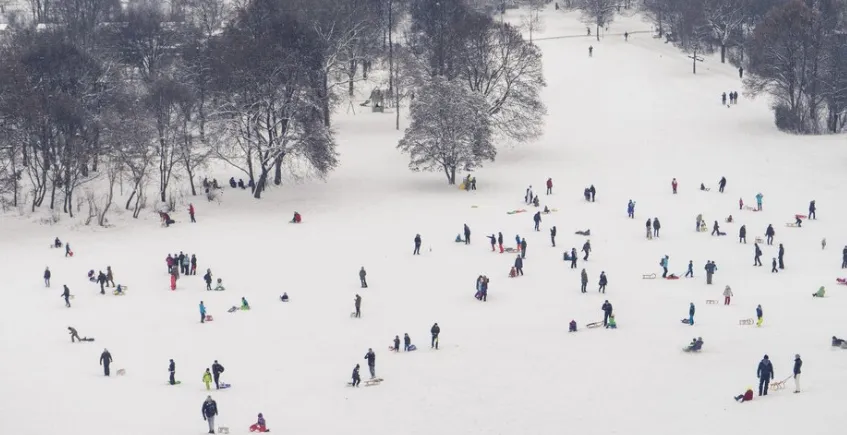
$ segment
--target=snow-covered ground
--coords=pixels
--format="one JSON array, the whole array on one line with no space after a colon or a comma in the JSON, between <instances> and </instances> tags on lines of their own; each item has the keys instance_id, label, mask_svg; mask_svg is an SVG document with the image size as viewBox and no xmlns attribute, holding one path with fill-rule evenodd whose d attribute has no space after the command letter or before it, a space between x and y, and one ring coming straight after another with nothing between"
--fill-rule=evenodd
<instances>
[{"instance_id":1,"label":"snow-covered ground","mask_svg":"<svg viewBox=\"0 0 847 435\"><path fill-rule=\"evenodd\" d=\"M155 216L107 231L63 230L3 216L0 228L5 311L0 317L0 433L21 435L66 434L204 434L202 373L217 358L226 368L223 378L233 389L212 393L219 406L218 424L243 434L261 411L273 432L296 434L590 434L841 433L841 391L847 382L847 351L830 350L830 337L847 333L841 316L847 307L847 289L834 285L847 235L843 230L843 137L808 138L777 133L765 100L745 99L735 68L708 58L695 77L684 54L645 33L623 37L542 39L549 111L545 136L537 142L501 150L496 163L476 172L479 190L468 193L446 185L443 175L408 172L406 157L397 152L393 116L341 109L336 122L342 165L328 180L275 189L258 203L241 191L227 191L220 206L196 200L198 224L189 224L183 212L173 228L159 228ZM790 375L795 352L805 360L802 394L791 394L792 388L740 405L731 397L756 384L756 365L767 352L781 381ZM485 236L500 231L511 246L516 233L527 238L526 277L507 278L514 256L491 253ZM771 222L786 250L784 272L769 274L776 247L763 246L765 267L753 269L753 241ZM175 292L168 291L165 256L180 250L198 255L198 275L181 279ZM377 374L386 381L376 388L345 388L351 372L370 346L377 352ZM532 213L507 215L506 211L522 207L528 184L541 194L542 203L560 211L543 217L542 232L532 232ZM536 37L582 34L584 28L575 15L549 10L544 15L546 31ZM84 274L112 266L118 282L130 287L127 296L102 296ZM594 253L574 271L561 260L563 249L580 248L585 239L572 233L590 227ZM689 259L695 261L695 280L641 280L642 274L660 272L659 258L669 254L672 272L682 275ZM601 320L604 298L614 305L619 330L585 329L584 324ZM821 216L800 229L784 227L816 199ZM387 349L395 335L409 334L419 351L393 355ZM125 369L126 376L105 378L97 362L104 346L114 355L112 370ZM693 231L698 212L730 235L720 238ZM226 292L206 292L200 275L208 268L228 286ZM474 280L482 273L491 278L488 302L474 300ZM751 204L757 191L764 194L764 213L738 212L738 197ZM649 30L650 26L630 17L612 25L610 32ZM644 221L658 216L663 224L660 240L644 239ZM73 259L46 247L56 235L73 245ZM764 327L739 326L738 320L754 317L757 303L764 307ZM686 354L680 350L696 335L706 340L702 354ZM741 91L741 103L730 108L720 105L720 92ZM433 322L442 326L439 352L426 347ZM718 298L726 284L736 293L731 306L705 304ZM718 263L715 284L707 287L702 268L708 259ZM65 329L71 324L95 343L71 344ZM473 230L471 246L452 242L464 222ZM175 359L180 386L166 386L169 358ZM356 292L363 296L363 319L349 318ZM216 320L200 325L197 305L202 299ZM252 303L251 312L226 313L243 295ZM589 294L579 293L579 272L584 266L590 275ZM691 302L697 305L696 326L681 325ZM581 190L594 183L598 202L584 203ZM68 310L59 295L65 283L76 296ZM45 290L40 277L46 265L53 271L53 287ZM599 272L610 278L606 295L596 293ZM370 289L359 289L357 270L367 268ZM422 256L411 256L415 233L423 237ZM749 244L736 243L739 225L747 224ZM635 220L626 219L627 200L637 201ZM286 224L295 209L304 215L303 225ZM542 195L547 177L554 179L554 196ZM548 230L558 226L557 248L550 247ZM827 299L810 297L821 284L827 286ZM714 187L722 175L729 180L724 195ZM680 194L671 196L671 178L679 179ZM566 332L571 318L581 326L577 334ZM291 296L290 304L278 301L283 291ZM223 182L236 172L215 174ZM722 223L731 213L738 223ZM713 191L699 192L701 181Z\"/></svg>"}]
</instances>

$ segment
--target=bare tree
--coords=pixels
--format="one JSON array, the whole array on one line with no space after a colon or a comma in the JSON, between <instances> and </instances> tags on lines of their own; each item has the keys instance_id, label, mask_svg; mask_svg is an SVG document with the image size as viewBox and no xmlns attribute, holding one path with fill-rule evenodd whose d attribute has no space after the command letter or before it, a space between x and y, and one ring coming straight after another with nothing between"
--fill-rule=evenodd
<instances>
[{"instance_id":1,"label":"bare tree","mask_svg":"<svg viewBox=\"0 0 847 435\"><path fill-rule=\"evenodd\" d=\"M704 0L704 6L705 18L711 29L713 38L720 45L721 63L725 63L727 47L735 36L739 33L745 21L744 0Z\"/></svg>"},{"instance_id":2,"label":"bare tree","mask_svg":"<svg viewBox=\"0 0 847 435\"><path fill-rule=\"evenodd\" d=\"M596 40L600 41L600 29L605 27L613 21L617 8L617 0L578 0L578 7L582 12L583 20L588 24L595 25L596 29Z\"/></svg>"},{"instance_id":3,"label":"bare tree","mask_svg":"<svg viewBox=\"0 0 847 435\"><path fill-rule=\"evenodd\" d=\"M534 33L544 30L543 23L540 13L549 2L545 0L523 0L522 3L527 9L526 14L522 16L521 21L522 27L528 31L530 44L532 43Z\"/></svg>"}]
</instances>

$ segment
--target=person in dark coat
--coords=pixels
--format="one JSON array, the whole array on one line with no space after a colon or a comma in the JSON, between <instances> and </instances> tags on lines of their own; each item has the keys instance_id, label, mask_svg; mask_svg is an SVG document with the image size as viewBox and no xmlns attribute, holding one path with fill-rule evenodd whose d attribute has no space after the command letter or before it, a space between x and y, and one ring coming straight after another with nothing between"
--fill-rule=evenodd
<instances>
[{"instance_id":1,"label":"person in dark coat","mask_svg":"<svg viewBox=\"0 0 847 435\"><path fill-rule=\"evenodd\" d=\"M604 271L602 271L600 275L599 282L599 287L598 292L606 293L605 292L606 286L608 282L607 283L607 278Z\"/></svg>"},{"instance_id":2,"label":"person in dark coat","mask_svg":"<svg viewBox=\"0 0 847 435\"><path fill-rule=\"evenodd\" d=\"M757 371L757 376L759 379L759 396L767 395L768 391L768 387L770 382L774 377L774 369L772 364L769 359L768 355L764 355L763 359L759 363Z\"/></svg>"},{"instance_id":3,"label":"person in dark coat","mask_svg":"<svg viewBox=\"0 0 847 435\"><path fill-rule=\"evenodd\" d=\"M713 230L711 234L713 236L717 235L720 233L719 229L719 225L717 219L715 222L714 220Z\"/></svg>"},{"instance_id":4,"label":"person in dark coat","mask_svg":"<svg viewBox=\"0 0 847 435\"><path fill-rule=\"evenodd\" d=\"M706 280L708 285L712 285L712 278L714 274L717 269L715 263L710 260L706 264L705 268L706 272Z\"/></svg>"},{"instance_id":5,"label":"person in dark coat","mask_svg":"<svg viewBox=\"0 0 847 435\"><path fill-rule=\"evenodd\" d=\"M611 315L613 311L613 308L611 303L607 300L606 299L601 307L601 308L604 313L604 317L603 322L604 327L608 325L608 319Z\"/></svg>"},{"instance_id":6,"label":"person in dark coat","mask_svg":"<svg viewBox=\"0 0 847 435\"><path fill-rule=\"evenodd\" d=\"M223 366L215 359L211 368L213 379L216 385L216 389L220 389L220 376L225 370Z\"/></svg>"},{"instance_id":7,"label":"person in dark coat","mask_svg":"<svg viewBox=\"0 0 847 435\"><path fill-rule=\"evenodd\" d=\"M693 272L693 260L690 260L688 266L687 271L684 277L688 278L689 277L693 278L694 277Z\"/></svg>"},{"instance_id":8,"label":"person in dark coat","mask_svg":"<svg viewBox=\"0 0 847 435\"><path fill-rule=\"evenodd\" d=\"M497 240L499 247L500 253L504 253L503 238L502 232L498 232L498 236Z\"/></svg>"},{"instance_id":9,"label":"person in dark coat","mask_svg":"<svg viewBox=\"0 0 847 435\"><path fill-rule=\"evenodd\" d=\"M210 269L207 269L206 275L205 273L203 277L203 278L206 283L206 288L207 292L212 290L211 286L212 282L212 274Z\"/></svg>"},{"instance_id":10,"label":"person in dark coat","mask_svg":"<svg viewBox=\"0 0 847 435\"><path fill-rule=\"evenodd\" d=\"M356 293L354 301L355 309L355 316L353 317L360 318L361 316L361 311L360 313L361 303L362 297Z\"/></svg>"},{"instance_id":11,"label":"person in dark coat","mask_svg":"<svg viewBox=\"0 0 847 435\"><path fill-rule=\"evenodd\" d=\"M100 361L100 365L103 366L105 376L110 376L110 365L112 362L112 357L110 353L106 348L101 354Z\"/></svg>"},{"instance_id":12,"label":"person in dark coat","mask_svg":"<svg viewBox=\"0 0 847 435\"><path fill-rule=\"evenodd\" d=\"M434 324L431 328L431 348L438 349L439 340L440 328L438 324L434 322Z\"/></svg>"},{"instance_id":13,"label":"person in dark coat","mask_svg":"<svg viewBox=\"0 0 847 435\"><path fill-rule=\"evenodd\" d=\"M762 266L762 263L760 259L762 252L758 245L758 243L754 243L754 266Z\"/></svg>"},{"instance_id":14,"label":"person in dark coat","mask_svg":"<svg viewBox=\"0 0 847 435\"><path fill-rule=\"evenodd\" d=\"M582 248L582 252L583 251L585 255L584 256L583 261L587 261L588 258L590 253L591 249L590 241L588 239L584 244Z\"/></svg>"},{"instance_id":15,"label":"person in dark coat","mask_svg":"<svg viewBox=\"0 0 847 435\"><path fill-rule=\"evenodd\" d=\"M540 224L542 220L541 217L541 211L537 212L536 213L533 218L534 222L534 230L536 231L540 231Z\"/></svg>"},{"instance_id":16,"label":"person in dark coat","mask_svg":"<svg viewBox=\"0 0 847 435\"><path fill-rule=\"evenodd\" d=\"M215 434L215 418L218 414L217 403L211 398L212 397L208 395L202 406L201 411L205 422L207 421L209 429L209 434Z\"/></svg>"},{"instance_id":17,"label":"person in dark coat","mask_svg":"<svg viewBox=\"0 0 847 435\"><path fill-rule=\"evenodd\" d=\"M175 363L173 359L169 359L169 365L168 369L169 373L169 383L170 385L174 385L176 384L175 377Z\"/></svg>"},{"instance_id":18,"label":"person in dark coat","mask_svg":"<svg viewBox=\"0 0 847 435\"><path fill-rule=\"evenodd\" d=\"M778 254L778 265L779 269L784 269L784 260L783 262L784 254L784 249L783 244L779 243Z\"/></svg>"},{"instance_id":19,"label":"person in dark coat","mask_svg":"<svg viewBox=\"0 0 847 435\"><path fill-rule=\"evenodd\" d=\"M66 307L70 308L71 306L70 301L69 303L70 295L70 291L67 285L63 285L63 292L61 296L62 297L64 298L66 305Z\"/></svg>"},{"instance_id":20,"label":"person in dark coat","mask_svg":"<svg viewBox=\"0 0 847 435\"><path fill-rule=\"evenodd\" d=\"M522 258L525 258L526 254L527 243L525 239L526 238L522 238L520 244L520 254Z\"/></svg>"},{"instance_id":21,"label":"person in dark coat","mask_svg":"<svg viewBox=\"0 0 847 435\"><path fill-rule=\"evenodd\" d=\"M411 340L408 334L409 333L404 333L404 351L408 351L411 344Z\"/></svg>"},{"instance_id":22,"label":"person in dark coat","mask_svg":"<svg viewBox=\"0 0 847 435\"><path fill-rule=\"evenodd\" d=\"M514 264L516 275L516 276L519 275L523 276L524 274L522 270L523 263L522 259L520 255L516 255L516 258Z\"/></svg>"},{"instance_id":23,"label":"person in dark coat","mask_svg":"<svg viewBox=\"0 0 847 435\"><path fill-rule=\"evenodd\" d=\"M571 253L571 257L570 255L571 261L571 269L576 269L577 267L577 257L575 248L572 248Z\"/></svg>"},{"instance_id":24,"label":"person in dark coat","mask_svg":"<svg viewBox=\"0 0 847 435\"><path fill-rule=\"evenodd\" d=\"M581 292L583 293L587 293L588 276L586 271L583 267L581 274Z\"/></svg>"},{"instance_id":25,"label":"person in dark coat","mask_svg":"<svg viewBox=\"0 0 847 435\"><path fill-rule=\"evenodd\" d=\"M778 273L779 271L777 267L778 263L777 264L777 259L774 257L772 260L772 273Z\"/></svg>"},{"instance_id":26,"label":"person in dark coat","mask_svg":"<svg viewBox=\"0 0 847 435\"><path fill-rule=\"evenodd\" d=\"M556 246L555 240L557 232L556 226L553 226L550 231L551 242L553 247L557 247Z\"/></svg>"},{"instance_id":27,"label":"person in dark coat","mask_svg":"<svg viewBox=\"0 0 847 435\"><path fill-rule=\"evenodd\" d=\"M654 237L658 238L659 236L659 231L661 227L661 225L658 218L654 218L653 221Z\"/></svg>"},{"instance_id":28,"label":"person in dark coat","mask_svg":"<svg viewBox=\"0 0 847 435\"><path fill-rule=\"evenodd\" d=\"M360 374L359 375L360 365L356 364L352 374L352 381L351 385L354 387L358 387L361 381Z\"/></svg>"},{"instance_id":29,"label":"person in dark coat","mask_svg":"<svg viewBox=\"0 0 847 435\"><path fill-rule=\"evenodd\" d=\"M414 248L413 255L420 255L421 240L421 236L417 233L414 239Z\"/></svg>"},{"instance_id":30,"label":"person in dark coat","mask_svg":"<svg viewBox=\"0 0 847 435\"><path fill-rule=\"evenodd\" d=\"M366 280L366 276L367 274L364 267L362 266L359 272L360 282L362 288L368 288L368 286Z\"/></svg>"},{"instance_id":31,"label":"person in dark coat","mask_svg":"<svg viewBox=\"0 0 847 435\"><path fill-rule=\"evenodd\" d=\"M392 349L396 352L399 352L399 348L400 342L399 335L395 335L395 339L393 340L394 344L394 349Z\"/></svg>"},{"instance_id":32,"label":"person in dark coat","mask_svg":"<svg viewBox=\"0 0 847 435\"><path fill-rule=\"evenodd\" d=\"M84 341L82 339L75 328L69 326L68 328L69 334L73 344L75 340L80 342Z\"/></svg>"},{"instance_id":33,"label":"person in dark coat","mask_svg":"<svg viewBox=\"0 0 847 435\"><path fill-rule=\"evenodd\" d=\"M470 242L471 230L467 224L464 224L464 233L465 239L464 241L466 245L471 243Z\"/></svg>"},{"instance_id":34,"label":"person in dark coat","mask_svg":"<svg viewBox=\"0 0 847 435\"><path fill-rule=\"evenodd\" d=\"M812 200L809 205L809 211L808 218L811 219L816 219L816 207L815 200Z\"/></svg>"},{"instance_id":35,"label":"person in dark coat","mask_svg":"<svg viewBox=\"0 0 847 435\"><path fill-rule=\"evenodd\" d=\"M107 276L101 271L100 270L97 278L97 282L99 283L101 290L101 294L105 294L104 287L104 285L107 281Z\"/></svg>"},{"instance_id":36,"label":"person in dark coat","mask_svg":"<svg viewBox=\"0 0 847 435\"><path fill-rule=\"evenodd\" d=\"M548 178L548 179L546 182L546 194L548 195L552 194L552 190L553 186L552 178Z\"/></svg>"},{"instance_id":37,"label":"person in dark coat","mask_svg":"<svg viewBox=\"0 0 847 435\"><path fill-rule=\"evenodd\" d=\"M769 224L766 230L765 234L767 238L767 245L772 245L773 239L775 235L775 231L772 226L772 224Z\"/></svg>"},{"instance_id":38,"label":"person in dark coat","mask_svg":"<svg viewBox=\"0 0 847 435\"><path fill-rule=\"evenodd\" d=\"M496 249L496 243L497 239L495 235L493 234L489 235L491 236L486 236L489 238L491 246L491 250L493 253Z\"/></svg>"},{"instance_id":39,"label":"person in dark coat","mask_svg":"<svg viewBox=\"0 0 847 435\"><path fill-rule=\"evenodd\" d=\"M842 269L843 269L847 268L847 247L846 245L842 251Z\"/></svg>"},{"instance_id":40,"label":"person in dark coat","mask_svg":"<svg viewBox=\"0 0 847 435\"><path fill-rule=\"evenodd\" d=\"M591 202L595 202L595 198L596 192L595 186L592 184L589 188L590 195L591 199Z\"/></svg>"},{"instance_id":41,"label":"person in dark coat","mask_svg":"<svg viewBox=\"0 0 847 435\"><path fill-rule=\"evenodd\" d=\"M196 275L196 271L197 263L196 254L192 254L191 256L190 263L190 268L191 266L190 273L192 275Z\"/></svg>"},{"instance_id":42,"label":"person in dark coat","mask_svg":"<svg viewBox=\"0 0 847 435\"><path fill-rule=\"evenodd\" d=\"M802 361L799 354L796 354L795 357L793 371L793 376L795 385L795 389L794 393L800 393L800 378L802 363Z\"/></svg>"},{"instance_id":43,"label":"person in dark coat","mask_svg":"<svg viewBox=\"0 0 847 435\"><path fill-rule=\"evenodd\" d=\"M47 267L44 272L43 276L46 287L50 287L51 272L49 269L49 267Z\"/></svg>"},{"instance_id":44,"label":"person in dark coat","mask_svg":"<svg viewBox=\"0 0 847 435\"><path fill-rule=\"evenodd\" d=\"M65 246L65 257L67 257L72 256L72 252L69 243L66 243Z\"/></svg>"},{"instance_id":45,"label":"person in dark coat","mask_svg":"<svg viewBox=\"0 0 847 435\"><path fill-rule=\"evenodd\" d=\"M627 207L627 214L629 218L634 219L634 217L635 203L631 200L629 200Z\"/></svg>"},{"instance_id":46,"label":"person in dark coat","mask_svg":"<svg viewBox=\"0 0 847 435\"><path fill-rule=\"evenodd\" d=\"M722 177L719 182L719 192L723 194L727 181L725 177Z\"/></svg>"},{"instance_id":47,"label":"person in dark coat","mask_svg":"<svg viewBox=\"0 0 847 435\"><path fill-rule=\"evenodd\" d=\"M739 243L743 243L742 242L746 244L746 225L742 225L739 230Z\"/></svg>"}]
</instances>

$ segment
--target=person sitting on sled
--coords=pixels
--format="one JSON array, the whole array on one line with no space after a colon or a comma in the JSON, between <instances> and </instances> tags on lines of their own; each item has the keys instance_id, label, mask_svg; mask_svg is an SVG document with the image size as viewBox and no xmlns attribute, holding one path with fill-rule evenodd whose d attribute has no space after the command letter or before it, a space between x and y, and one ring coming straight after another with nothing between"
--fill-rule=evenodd
<instances>
[{"instance_id":1,"label":"person sitting on sled","mask_svg":"<svg viewBox=\"0 0 847 435\"><path fill-rule=\"evenodd\" d=\"M843 347L847 342L845 342L845 340L837 338L838 337L834 336L832 338L832 346L835 347Z\"/></svg>"},{"instance_id":2,"label":"person sitting on sled","mask_svg":"<svg viewBox=\"0 0 847 435\"><path fill-rule=\"evenodd\" d=\"M291 222L294 223L301 223L302 218L299 212L295 211L294 214L293 218Z\"/></svg>"},{"instance_id":3,"label":"person sitting on sled","mask_svg":"<svg viewBox=\"0 0 847 435\"><path fill-rule=\"evenodd\" d=\"M728 223L732 223L733 222L733 218L732 215L730 215L726 218L726 222Z\"/></svg>"},{"instance_id":4,"label":"person sitting on sled","mask_svg":"<svg viewBox=\"0 0 847 435\"><path fill-rule=\"evenodd\" d=\"M62 247L62 243L58 237L56 237L54 242L54 246L55 248L59 248Z\"/></svg>"},{"instance_id":5,"label":"person sitting on sled","mask_svg":"<svg viewBox=\"0 0 847 435\"><path fill-rule=\"evenodd\" d=\"M574 319L569 324L569 332L577 332L577 324Z\"/></svg>"},{"instance_id":6,"label":"person sitting on sled","mask_svg":"<svg viewBox=\"0 0 847 435\"><path fill-rule=\"evenodd\" d=\"M550 213L550 209L545 205L543 212L544 214L548 214Z\"/></svg>"},{"instance_id":7,"label":"person sitting on sled","mask_svg":"<svg viewBox=\"0 0 847 435\"><path fill-rule=\"evenodd\" d=\"M254 424L249 427L250 432L269 432L269 430L267 429L265 420L262 413L259 413L258 416L257 423Z\"/></svg>"},{"instance_id":8,"label":"person sitting on sled","mask_svg":"<svg viewBox=\"0 0 847 435\"><path fill-rule=\"evenodd\" d=\"M213 289L216 291L224 291L225 289L225 288L222 284L222 279L220 278L218 278L216 287Z\"/></svg>"},{"instance_id":9,"label":"person sitting on sled","mask_svg":"<svg viewBox=\"0 0 847 435\"><path fill-rule=\"evenodd\" d=\"M608 321L606 328L609 329L615 329L617 328L615 319L614 315L610 315Z\"/></svg>"},{"instance_id":10,"label":"person sitting on sled","mask_svg":"<svg viewBox=\"0 0 847 435\"><path fill-rule=\"evenodd\" d=\"M821 286L817 292L813 293L813 297L818 297L822 298L825 297L825 287L823 286Z\"/></svg>"},{"instance_id":11,"label":"person sitting on sled","mask_svg":"<svg viewBox=\"0 0 847 435\"><path fill-rule=\"evenodd\" d=\"M289 298L286 292L285 291L281 297L281 301L284 302L288 302L289 300Z\"/></svg>"},{"instance_id":12,"label":"person sitting on sled","mask_svg":"<svg viewBox=\"0 0 847 435\"><path fill-rule=\"evenodd\" d=\"M689 345L685 350L686 352L699 351L701 350L703 343L703 341L701 337L699 337L695 339L692 339L692 341Z\"/></svg>"},{"instance_id":13,"label":"person sitting on sled","mask_svg":"<svg viewBox=\"0 0 847 435\"><path fill-rule=\"evenodd\" d=\"M249 310L250 308L249 304L245 297L242 297L241 300L241 310Z\"/></svg>"},{"instance_id":14,"label":"person sitting on sled","mask_svg":"<svg viewBox=\"0 0 847 435\"><path fill-rule=\"evenodd\" d=\"M122 295L123 293L123 289L122 285L118 284L114 292L115 295Z\"/></svg>"},{"instance_id":15,"label":"person sitting on sled","mask_svg":"<svg viewBox=\"0 0 847 435\"><path fill-rule=\"evenodd\" d=\"M754 394L752 389L753 388L748 386L746 391L744 394L737 396L734 397L735 400L740 403L753 400Z\"/></svg>"}]
</instances>

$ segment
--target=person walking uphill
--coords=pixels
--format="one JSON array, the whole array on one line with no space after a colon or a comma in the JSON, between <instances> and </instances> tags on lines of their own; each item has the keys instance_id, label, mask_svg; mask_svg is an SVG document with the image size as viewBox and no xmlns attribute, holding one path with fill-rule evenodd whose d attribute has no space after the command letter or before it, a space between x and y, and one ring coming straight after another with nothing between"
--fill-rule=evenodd
<instances>
[{"instance_id":1,"label":"person walking uphill","mask_svg":"<svg viewBox=\"0 0 847 435\"><path fill-rule=\"evenodd\" d=\"M416 234L415 238L414 239L414 248L413 255L420 255L421 239L421 238L420 234Z\"/></svg>"},{"instance_id":2,"label":"person walking uphill","mask_svg":"<svg viewBox=\"0 0 847 435\"><path fill-rule=\"evenodd\" d=\"M768 355L764 355L763 359L759 363L757 371L757 376L759 379L759 387L758 391L760 396L766 396L768 392L768 387L770 382L774 377L774 369L772 364L769 359Z\"/></svg>"},{"instance_id":3,"label":"person walking uphill","mask_svg":"<svg viewBox=\"0 0 847 435\"><path fill-rule=\"evenodd\" d=\"M795 357L793 371L793 375L795 387L794 393L800 393L800 376L801 372L802 362L800 355L796 353Z\"/></svg>"},{"instance_id":4,"label":"person walking uphill","mask_svg":"<svg viewBox=\"0 0 847 435\"><path fill-rule=\"evenodd\" d=\"M693 260L690 260L689 262L685 276L686 278L690 277L692 278L694 277L693 270Z\"/></svg>"},{"instance_id":5,"label":"person walking uphill","mask_svg":"<svg viewBox=\"0 0 847 435\"><path fill-rule=\"evenodd\" d=\"M608 320L611 315L612 315L613 309L612 304L607 300L606 299L601 307L601 308L604 313L604 318L603 323L604 327L608 325Z\"/></svg>"},{"instance_id":6,"label":"person walking uphill","mask_svg":"<svg viewBox=\"0 0 847 435\"><path fill-rule=\"evenodd\" d=\"M431 348L438 349L439 340L440 328L438 324L434 322L434 324L431 328Z\"/></svg>"},{"instance_id":7,"label":"person walking uphill","mask_svg":"<svg viewBox=\"0 0 847 435\"><path fill-rule=\"evenodd\" d=\"M360 281L361 285L361 288L368 288L368 286L366 280L366 274L367 274L364 267L362 266L359 272Z\"/></svg>"},{"instance_id":8,"label":"person walking uphill","mask_svg":"<svg viewBox=\"0 0 847 435\"><path fill-rule=\"evenodd\" d=\"M370 373L370 378L373 379L376 377L375 374L375 358L376 358L375 354L372 349L370 347L364 358L365 359L367 360L368 365Z\"/></svg>"},{"instance_id":9,"label":"person walking uphill","mask_svg":"<svg viewBox=\"0 0 847 435\"><path fill-rule=\"evenodd\" d=\"M583 267L581 274L581 292L583 293L587 293L588 276L586 271Z\"/></svg>"},{"instance_id":10,"label":"person walking uphill","mask_svg":"<svg viewBox=\"0 0 847 435\"><path fill-rule=\"evenodd\" d=\"M758 245L758 243L754 243L754 266L762 266L762 263L760 259L762 252Z\"/></svg>"},{"instance_id":11,"label":"person walking uphill","mask_svg":"<svg viewBox=\"0 0 847 435\"><path fill-rule=\"evenodd\" d=\"M534 222L534 230L536 231L540 231L540 224L542 220L541 217L541 211L537 212L536 213L533 218Z\"/></svg>"},{"instance_id":12,"label":"person walking uphill","mask_svg":"<svg viewBox=\"0 0 847 435\"><path fill-rule=\"evenodd\" d=\"M49 267L47 267L44 272L43 276L45 284L45 285L48 289L50 286L51 272L49 269Z\"/></svg>"},{"instance_id":13,"label":"person walking uphill","mask_svg":"<svg viewBox=\"0 0 847 435\"><path fill-rule=\"evenodd\" d=\"M201 410L203 417L204 421L207 421L209 429L208 434L215 434L215 418L218 414L217 404L212 398L211 396L207 396L206 400L203 403Z\"/></svg>"},{"instance_id":14,"label":"person walking uphill","mask_svg":"<svg viewBox=\"0 0 847 435\"><path fill-rule=\"evenodd\" d=\"M784 249L783 244L779 243L778 254L778 265L779 269L784 269L784 260L783 262L784 254Z\"/></svg>"},{"instance_id":15,"label":"person walking uphill","mask_svg":"<svg viewBox=\"0 0 847 435\"><path fill-rule=\"evenodd\" d=\"M190 217L190 222L192 223L196 223L195 216L195 210L193 204L190 203L189 206L188 210Z\"/></svg>"},{"instance_id":16,"label":"person walking uphill","mask_svg":"<svg viewBox=\"0 0 847 435\"><path fill-rule=\"evenodd\" d=\"M224 367L215 359L211 368L212 372L213 380L217 389L220 389L220 378L221 374L225 371Z\"/></svg>"},{"instance_id":17,"label":"person walking uphill","mask_svg":"<svg viewBox=\"0 0 847 435\"><path fill-rule=\"evenodd\" d=\"M66 305L66 307L70 308L71 306L70 302L69 301L71 294L70 296L70 291L67 285L63 285L63 292L60 296L64 298Z\"/></svg>"},{"instance_id":18,"label":"person walking uphill","mask_svg":"<svg viewBox=\"0 0 847 435\"><path fill-rule=\"evenodd\" d=\"M694 324L695 306L692 301L692 303L690 303L689 312L689 325L691 326L695 325Z\"/></svg>"},{"instance_id":19,"label":"person walking uphill","mask_svg":"<svg viewBox=\"0 0 847 435\"><path fill-rule=\"evenodd\" d=\"M201 323L205 323L206 313L206 308L203 301L202 300L199 304L199 310L201 318Z\"/></svg>"},{"instance_id":20,"label":"person walking uphill","mask_svg":"<svg viewBox=\"0 0 847 435\"><path fill-rule=\"evenodd\" d=\"M732 290L731 289L729 285L727 285L723 293L724 299L724 305L730 305L730 301L733 296Z\"/></svg>"},{"instance_id":21,"label":"person walking uphill","mask_svg":"<svg viewBox=\"0 0 847 435\"><path fill-rule=\"evenodd\" d=\"M605 290L608 282L607 279L606 275L604 271L601 271L601 272L599 280L599 285L598 292L605 294Z\"/></svg>"},{"instance_id":22,"label":"person walking uphill","mask_svg":"<svg viewBox=\"0 0 847 435\"><path fill-rule=\"evenodd\" d=\"M592 249L590 244L590 240L587 240L584 244L582 248L582 252L583 251L585 255L584 256L583 261L587 261L590 253Z\"/></svg>"},{"instance_id":23,"label":"person walking uphill","mask_svg":"<svg viewBox=\"0 0 847 435\"><path fill-rule=\"evenodd\" d=\"M100 360L100 365L103 366L105 376L110 376L110 365L113 361L110 352L105 348L101 355Z\"/></svg>"},{"instance_id":24,"label":"person walking uphill","mask_svg":"<svg viewBox=\"0 0 847 435\"><path fill-rule=\"evenodd\" d=\"M816 207L815 200L812 200L809 205L809 211L808 218L811 219L815 220L816 218Z\"/></svg>"},{"instance_id":25,"label":"person walking uphill","mask_svg":"<svg viewBox=\"0 0 847 435\"><path fill-rule=\"evenodd\" d=\"M464 224L464 228L463 230L465 238L464 242L465 242L466 245L471 243L470 242L471 230L467 224Z\"/></svg>"},{"instance_id":26,"label":"person walking uphill","mask_svg":"<svg viewBox=\"0 0 847 435\"><path fill-rule=\"evenodd\" d=\"M772 224L769 224L766 230L765 235L767 239L767 245L772 245L773 239L775 235L775 231L773 228Z\"/></svg>"},{"instance_id":27,"label":"person walking uphill","mask_svg":"<svg viewBox=\"0 0 847 435\"><path fill-rule=\"evenodd\" d=\"M553 226L550 230L550 235L551 239L552 247L556 247L555 239L556 237L557 231L556 226Z\"/></svg>"}]
</instances>

